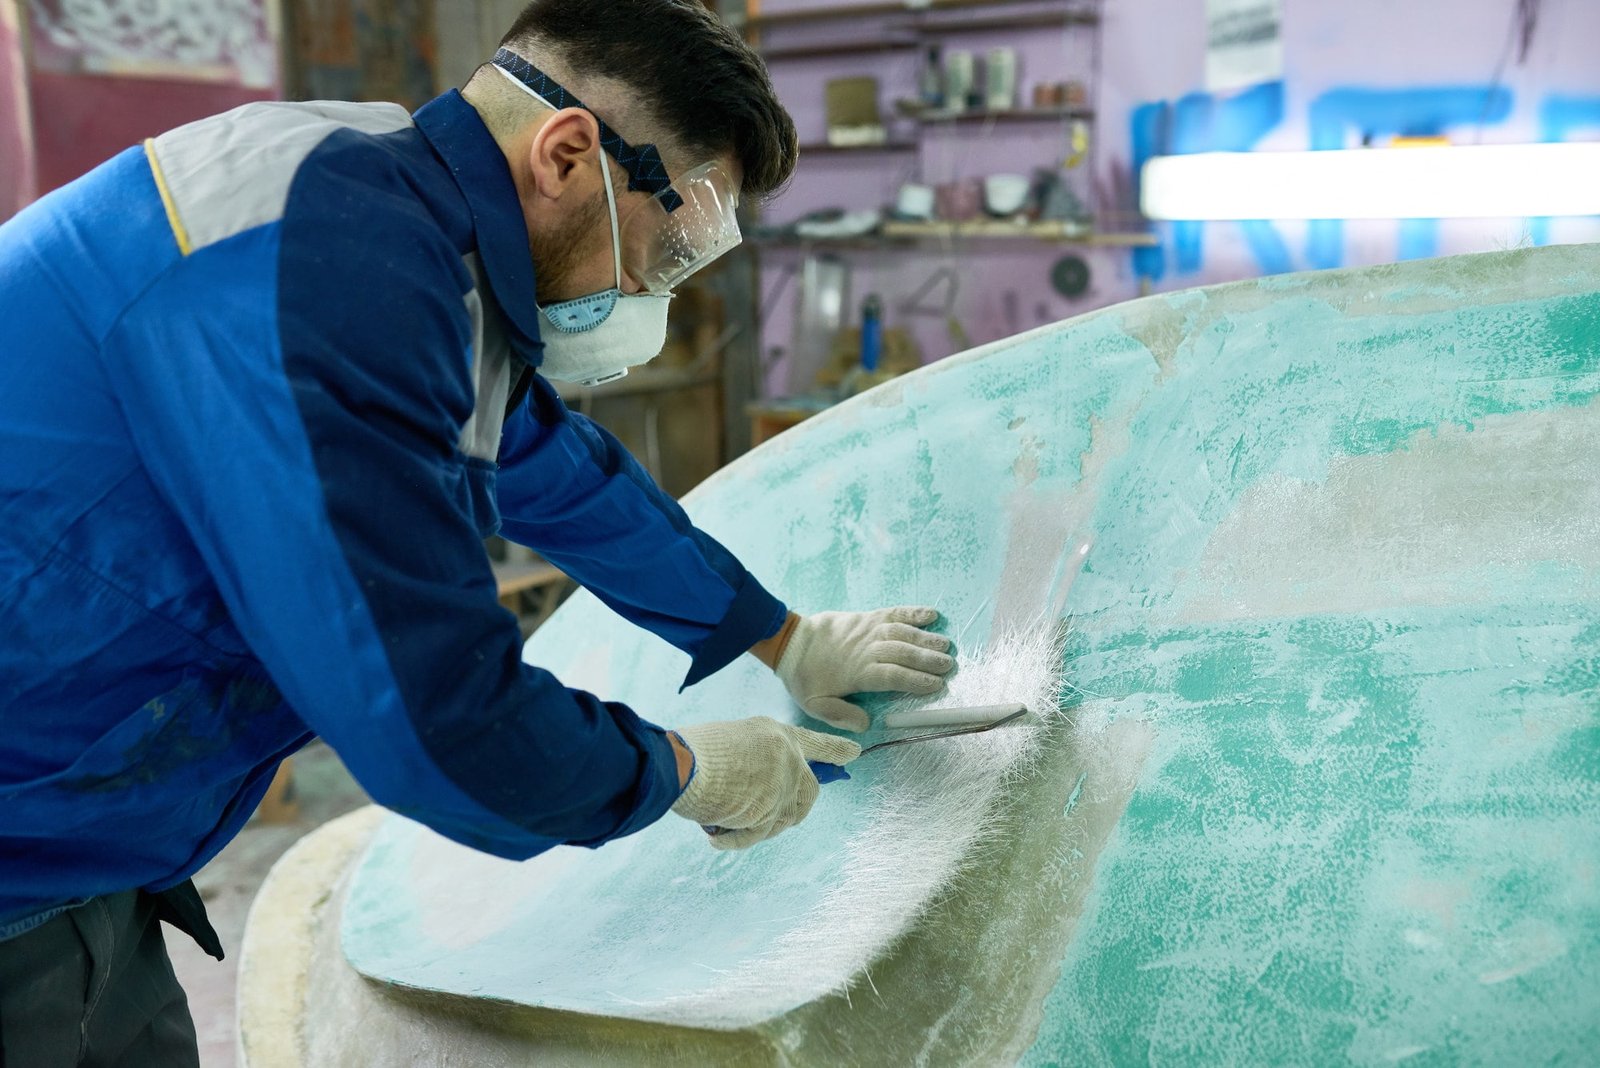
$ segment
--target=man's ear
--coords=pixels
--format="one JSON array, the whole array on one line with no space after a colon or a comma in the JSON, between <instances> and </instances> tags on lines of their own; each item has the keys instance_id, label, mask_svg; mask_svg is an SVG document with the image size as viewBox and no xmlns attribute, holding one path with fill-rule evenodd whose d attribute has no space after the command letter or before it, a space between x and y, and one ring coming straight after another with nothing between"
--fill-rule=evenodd
<instances>
[{"instance_id":1,"label":"man's ear","mask_svg":"<svg viewBox=\"0 0 1600 1068\"><path fill-rule=\"evenodd\" d=\"M599 140L598 124L593 115L580 108L567 108L557 112L545 122L531 140L529 147L529 171L538 192L546 198L557 200L575 188L586 194L586 186L593 178Z\"/></svg>"}]
</instances>

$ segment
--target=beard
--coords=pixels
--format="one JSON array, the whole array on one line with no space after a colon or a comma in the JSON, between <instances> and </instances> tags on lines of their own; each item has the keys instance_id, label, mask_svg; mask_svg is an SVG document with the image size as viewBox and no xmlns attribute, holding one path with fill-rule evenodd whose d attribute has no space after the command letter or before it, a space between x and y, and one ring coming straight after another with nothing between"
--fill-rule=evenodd
<instances>
[{"instance_id":1,"label":"beard","mask_svg":"<svg viewBox=\"0 0 1600 1068\"><path fill-rule=\"evenodd\" d=\"M574 277L592 256L597 235L603 235L608 249L610 245L608 211L603 191L585 206L571 213L561 225L530 235L530 243L535 269L537 302L544 306L589 295L594 290L575 281Z\"/></svg>"}]
</instances>

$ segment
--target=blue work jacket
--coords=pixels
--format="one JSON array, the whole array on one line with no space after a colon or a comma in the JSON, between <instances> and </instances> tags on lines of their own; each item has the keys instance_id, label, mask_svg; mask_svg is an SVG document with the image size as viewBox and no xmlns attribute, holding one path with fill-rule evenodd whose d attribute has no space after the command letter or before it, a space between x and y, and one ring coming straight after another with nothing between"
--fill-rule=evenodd
<instances>
[{"instance_id":1,"label":"blue work jacket","mask_svg":"<svg viewBox=\"0 0 1600 1068\"><path fill-rule=\"evenodd\" d=\"M280 760L320 734L375 800L465 844L504 857L525 858L562 843L595 846L654 822L678 796L674 757L662 729L521 661L517 622L500 606L482 538L495 531L538 550L617 611L692 655L691 684L777 631L786 611L723 547L698 529L607 432L567 408L537 372L542 350L528 233L505 158L474 110L453 91L411 115L393 104L258 103L172 131L123 153L0 226L0 939L100 893L177 885L218 852L251 815Z\"/></svg>"}]
</instances>

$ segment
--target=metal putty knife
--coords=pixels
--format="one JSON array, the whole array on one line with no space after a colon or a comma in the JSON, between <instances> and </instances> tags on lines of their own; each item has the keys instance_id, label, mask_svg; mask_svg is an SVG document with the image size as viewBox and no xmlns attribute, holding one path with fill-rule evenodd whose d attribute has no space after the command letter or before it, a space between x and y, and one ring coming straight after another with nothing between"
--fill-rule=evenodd
<instances>
[{"instance_id":1,"label":"metal putty knife","mask_svg":"<svg viewBox=\"0 0 1600 1068\"><path fill-rule=\"evenodd\" d=\"M887 714L882 721L886 729L903 729L931 726L948 727L931 733L887 740L864 748L860 756L891 747L986 732L1013 722L1028 714L1026 706L1018 702L1000 705L918 710ZM808 761L808 766L821 784L851 779L844 766L819 761ZM705 833L713 836L723 832L723 827L703 826Z\"/></svg>"},{"instance_id":2,"label":"metal putty knife","mask_svg":"<svg viewBox=\"0 0 1600 1068\"><path fill-rule=\"evenodd\" d=\"M1027 707L1019 702L999 705L915 710L884 715L883 726L888 729L901 729L936 726L948 728L925 734L887 740L864 748L860 756L891 747L986 732L1015 721L1027 713ZM821 783L847 780L851 777L844 766L811 760L808 765Z\"/></svg>"}]
</instances>

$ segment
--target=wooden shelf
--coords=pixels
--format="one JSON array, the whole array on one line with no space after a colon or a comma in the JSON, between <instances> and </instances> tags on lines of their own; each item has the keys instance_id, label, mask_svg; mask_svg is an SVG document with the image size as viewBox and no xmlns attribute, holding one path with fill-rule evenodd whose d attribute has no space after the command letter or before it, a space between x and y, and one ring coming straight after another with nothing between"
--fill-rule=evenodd
<instances>
[{"instance_id":1,"label":"wooden shelf","mask_svg":"<svg viewBox=\"0 0 1600 1068\"><path fill-rule=\"evenodd\" d=\"M576 400L588 397L613 397L656 393L687 389L714 384L720 380L720 373L714 370L691 371L683 369L639 367L630 371L628 375L615 381L592 387L573 383L556 383L557 394L564 400Z\"/></svg>"},{"instance_id":2,"label":"wooden shelf","mask_svg":"<svg viewBox=\"0 0 1600 1068\"><path fill-rule=\"evenodd\" d=\"M939 239L962 238L1039 240L1096 246L1129 247L1153 246L1159 242L1155 235L1146 233L1096 233L1079 223L1058 221L1016 222L1009 220L978 219L958 222L886 222L882 228L882 236L891 239Z\"/></svg>"},{"instance_id":3,"label":"wooden shelf","mask_svg":"<svg viewBox=\"0 0 1600 1068\"><path fill-rule=\"evenodd\" d=\"M808 249L814 247L823 247L830 250L870 252L886 250L905 243L909 239L892 239L878 233L845 237L809 237L791 233L779 233L746 238L746 244L766 249Z\"/></svg>"},{"instance_id":4,"label":"wooden shelf","mask_svg":"<svg viewBox=\"0 0 1600 1068\"><path fill-rule=\"evenodd\" d=\"M1030 15L1020 15L979 19L943 20L929 20L916 23L914 27L926 35L989 32L1018 29L1063 28L1073 25L1095 25L1098 20L1092 13L1080 12L1056 12ZM907 24L905 28L910 29L913 24Z\"/></svg>"},{"instance_id":5,"label":"wooden shelf","mask_svg":"<svg viewBox=\"0 0 1600 1068\"><path fill-rule=\"evenodd\" d=\"M1037 241L1096 247L1155 247L1159 242L1157 235L1145 232L1095 232L1078 223L1051 221L1017 223L1009 220L981 219L959 222L885 222L878 233L841 238L803 237L792 233L749 238L751 245L775 248L807 248L814 247L852 251L889 250L919 241L960 239L967 240Z\"/></svg>"},{"instance_id":6,"label":"wooden shelf","mask_svg":"<svg viewBox=\"0 0 1600 1068\"><path fill-rule=\"evenodd\" d=\"M1088 245L1097 247L1120 248L1149 248L1160 247L1160 238L1154 233L1139 231L1129 231L1125 232L1101 232L1090 235L1087 240Z\"/></svg>"},{"instance_id":7,"label":"wooden shelf","mask_svg":"<svg viewBox=\"0 0 1600 1068\"><path fill-rule=\"evenodd\" d=\"M796 60L853 55L899 52L916 50L919 46L918 42L911 40L838 43L768 49L761 50L762 58L768 61L781 60Z\"/></svg>"},{"instance_id":8,"label":"wooden shelf","mask_svg":"<svg viewBox=\"0 0 1600 1068\"><path fill-rule=\"evenodd\" d=\"M879 144L847 145L835 145L823 142L800 144L799 149L800 155L827 155L904 152L915 151L920 147L916 142L900 141L887 141Z\"/></svg>"},{"instance_id":9,"label":"wooden shelf","mask_svg":"<svg viewBox=\"0 0 1600 1068\"><path fill-rule=\"evenodd\" d=\"M898 3L845 4L755 16L744 21L743 28L755 30L780 26L865 18L875 18L907 14L921 16L939 12L969 10L1044 2L1044 0L933 0L926 7L917 7L903 2Z\"/></svg>"},{"instance_id":10,"label":"wooden shelf","mask_svg":"<svg viewBox=\"0 0 1600 1068\"><path fill-rule=\"evenodd\" d=\"M985 109L965 110L960 112L938 111L910 112L905 116L914 121L931 124L946 124L970 122L1092 120L1095 114L1091 109L1067 107L1045 107L990 110Z\"/></svg>"}]
</instances>

